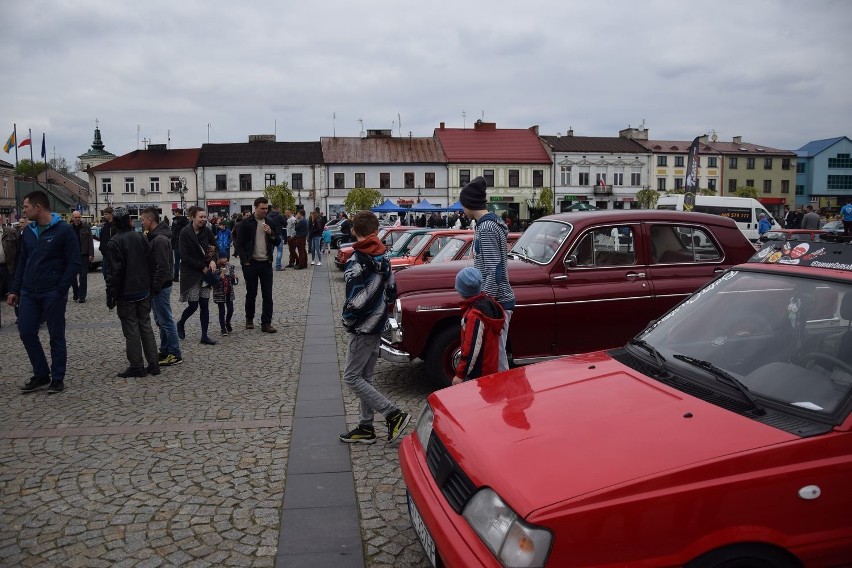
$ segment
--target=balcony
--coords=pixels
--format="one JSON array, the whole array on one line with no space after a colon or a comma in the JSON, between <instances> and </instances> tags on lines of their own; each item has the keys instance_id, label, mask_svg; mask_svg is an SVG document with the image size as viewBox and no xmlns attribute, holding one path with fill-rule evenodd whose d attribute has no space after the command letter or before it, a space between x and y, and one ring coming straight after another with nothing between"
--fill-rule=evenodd
<instances>
[{"instance_id":1,"label":"balcony","mask_svg":"<svg viewBox=\"0 0 852 568\"><path fill-rule=\"evenodd\" d=\"M595 195L613 195L612 186L608 186L604 187L599 185L595 185L593 189Z\"/></svg>"}]
</instances>

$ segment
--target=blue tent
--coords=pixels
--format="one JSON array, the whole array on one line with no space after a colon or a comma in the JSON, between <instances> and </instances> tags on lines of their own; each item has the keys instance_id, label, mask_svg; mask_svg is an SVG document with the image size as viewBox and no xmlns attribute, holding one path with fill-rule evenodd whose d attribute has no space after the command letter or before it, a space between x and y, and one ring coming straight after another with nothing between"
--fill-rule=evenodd
<instances>
[{"instance_id":1,"label":"blue tent","mask_svg":"<svg viewBox=\"0 0 852 568\"><path fill-rule=\"evenodd\" d=\"M446 208L436 206L430 203L427 199L424 199L420 202L412 207L407 211L414 212L422 213L431 212L442 212L446 210Z\"/></svg>"},{"instance_id":2,"label":"blue tent","mask_svg":"<svg viewBox=\"0 0 852 568\"><path fill-rule=\"evenodd\" d=\"M463 211L463 207L460 202L459 200L452 205L450 206L445 210L450 211L459 212Z\"/></svg>"},{"instance_id":3,"label":"blue tent","mask_svg":"<svg viewBox=\"0 0 852 568\"><path fill-rule=\"evenodd\" d=\"M394 213L405 212L409 210L408 208L401 207L395 204L387 198L385 202L378 206L371 208L371 211L375 213Z\"/></svg>"}]
</instances>

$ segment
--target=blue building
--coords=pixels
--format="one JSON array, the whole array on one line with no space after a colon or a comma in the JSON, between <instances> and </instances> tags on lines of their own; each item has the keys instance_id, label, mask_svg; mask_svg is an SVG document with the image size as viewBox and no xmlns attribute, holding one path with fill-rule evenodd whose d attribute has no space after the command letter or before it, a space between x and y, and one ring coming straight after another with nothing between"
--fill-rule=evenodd
<instances>
[{"instance_id":1,"label":"blue building","mask_svg":"<svg viewBox=\"0 0 852 568\"><path fill-rule=\"evenodd\" d=\"M852 140L847 136L812 141L797 150L796 195L796 207L813 204L815 209L829 209L835 211L845 203L847 199L852 199Z\"/></svg>"}]
</instances>

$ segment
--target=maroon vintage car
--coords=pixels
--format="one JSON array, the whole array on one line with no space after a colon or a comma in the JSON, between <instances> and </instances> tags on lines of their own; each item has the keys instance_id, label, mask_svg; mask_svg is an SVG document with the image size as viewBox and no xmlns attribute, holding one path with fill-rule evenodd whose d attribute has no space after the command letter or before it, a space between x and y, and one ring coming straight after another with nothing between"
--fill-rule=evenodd
<instances>
[{"instance_id":1,"label":"maroon vintage car","mask_svg":"<svg viewBox=\"0 0 852 568\"><path fill-rule=\"evenodd\" d=\"M510 250L509 276L517 299L511 322L507 350L516 365L563 355L593 351L621 345L670 308L729 267L746 261L755 251L733 221L715 215L656 210L584 212L553 215L535 221ZM473 260L421 265L398 273L396 279L399 296L383 336L382 357L393 362L407 362L416 358L424 360L431 378L439 385L449 384L459 352L459 298L454 289L455 274Z\"/></svg>"}]
</instances>

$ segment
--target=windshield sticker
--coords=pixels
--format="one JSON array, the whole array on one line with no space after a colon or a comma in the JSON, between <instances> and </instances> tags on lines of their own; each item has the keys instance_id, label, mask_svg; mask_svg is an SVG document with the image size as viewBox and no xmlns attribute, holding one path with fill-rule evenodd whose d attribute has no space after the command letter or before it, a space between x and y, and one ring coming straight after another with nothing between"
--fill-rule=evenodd
<instances>
[{"instance_id":1,"label":"windshield sticker","mask_svg":"<svg viewBox=\"0 0 852 568\"><path fill-rule=\"evenodd\" d=\"M807 243L792 241L775 241L766 243L760 250L754 254L748 262L753 263L781 264L790 265L808 266L818 268L827 268L848 271L852 271L852 249L848 244L840 243ZM835 257L838 261L830 262L825 256Z\"/></svg>"},{"instance_id":2,"label":"windshield sticker","mask_svg":"<svg viewBox=\"0 0 852 568\"><path fill-rule=\"evenodd\" d=\"M721 284L737 276L739 271L732 270L727 272L679 304L665 315L646 328L643 333L647 333L651 331L671 317L678 313L684 307L693 303L701 298L704 294L713 290Z\"/></svg>"}]
</instances>

